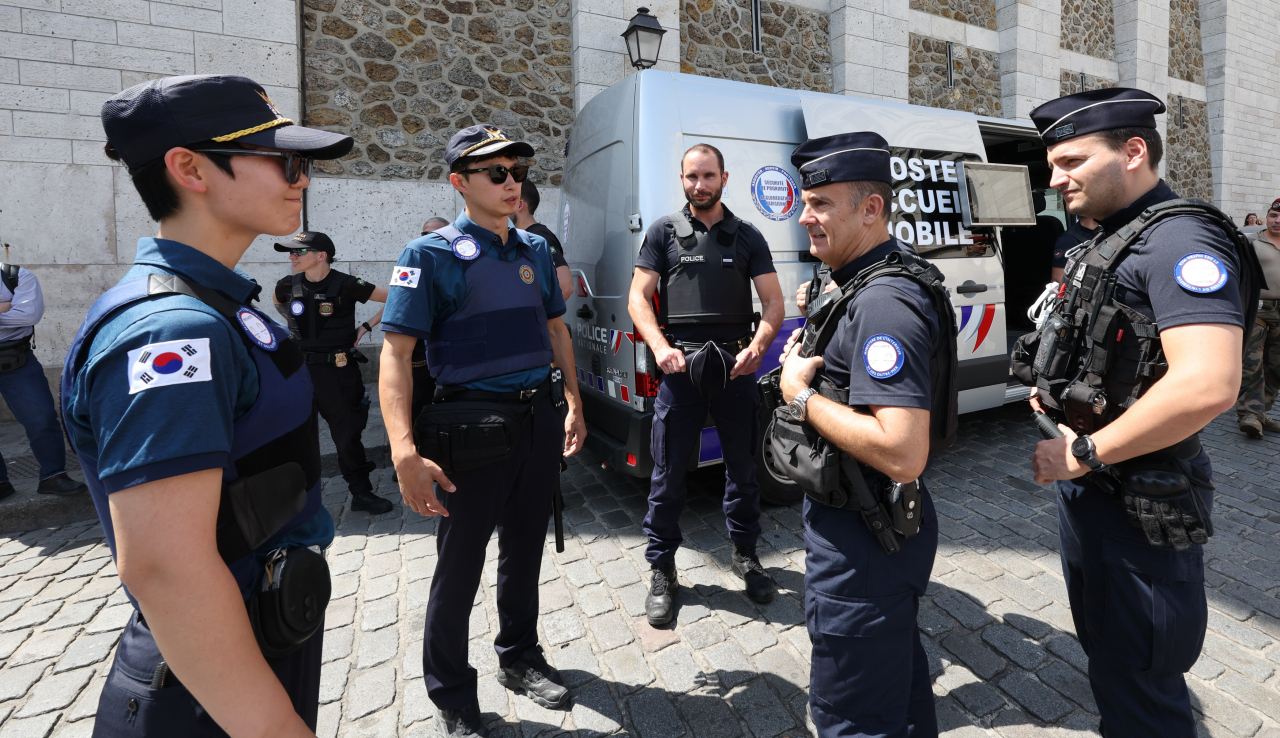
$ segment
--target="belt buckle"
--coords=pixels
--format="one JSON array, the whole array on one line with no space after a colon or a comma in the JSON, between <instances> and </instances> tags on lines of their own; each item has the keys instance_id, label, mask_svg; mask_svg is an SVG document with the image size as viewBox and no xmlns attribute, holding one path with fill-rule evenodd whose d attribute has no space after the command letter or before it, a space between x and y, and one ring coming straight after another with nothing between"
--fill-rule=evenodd
<instances>
[{"instance_id":1,"label":"belt buckle","mask_svg":"<svg viewBox=\"0 0 1280 738\"><path fill-rule=\"evenodd\" d=\"M527 401L531 399L536 392L536 388L534 389L530 389L520 390L519 397L521 401Z\"/></svg>"}]
</instances>

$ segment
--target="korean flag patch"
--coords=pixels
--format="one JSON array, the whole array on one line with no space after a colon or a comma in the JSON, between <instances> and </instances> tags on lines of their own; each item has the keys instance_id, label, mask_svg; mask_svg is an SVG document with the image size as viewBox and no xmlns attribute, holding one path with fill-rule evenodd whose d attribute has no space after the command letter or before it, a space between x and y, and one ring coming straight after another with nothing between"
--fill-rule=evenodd
<instances>
[{"instance_id":1,"label":"korean flag patch","mask_svg":"<svg viewBox=\"0 0 1280 738\"><path fill-rule=\"evenodd\" d=\"M200 338L153 343L128 352L128 375L130 395L152 388L179 384L212 381L210 359L209 338Z\"/></svg>"},{"instance_id":2,"label":"korean flag patch","mask_svg":"<svg viewBox=\"0 0 1280 738\"><path fill-rule=\"evenodd\" d=\"M863 351L865 368L869 375L878 379L885 379L896 375L904 365L904 352L899 342L893 337L887 334L878 334L871 337L865 342Z\"/></svg>"},{"instance_id":3,"label":"korean flag patch","mask_svg":"<svg viewBox=\"0 0 1280 738\"><path fill-rule=\"evenodd\" d=\"M393 286L399 286L413 288L417 288L422 269L418 268L397 265L394 269L390 284Z\"/></svg>"},{"instance_id":4,"label":"korean flag patch","mask_svg":"<svg viewBox=\"0 0 1280 738\"><path fill-rule=\"evenodd\" d=\"M1189 254L1180 259L1175 266L1175 279L1180 286L1189 291L1201 294L1212 293L1222 288L1228 280L1228 273L1222 262L1210 254L1197 252Z\"/></svg>"}]
</instances>

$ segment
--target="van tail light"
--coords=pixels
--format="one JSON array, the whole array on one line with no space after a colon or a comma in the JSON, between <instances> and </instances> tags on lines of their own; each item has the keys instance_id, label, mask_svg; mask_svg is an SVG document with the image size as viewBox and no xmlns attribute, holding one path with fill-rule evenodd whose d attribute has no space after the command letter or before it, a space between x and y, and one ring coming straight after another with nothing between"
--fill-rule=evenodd
<instances>
[{"instance_id":1,"label":"van tail light","mask_svg":"<svg viewBox=\"0 0 1280 738\"><path fill-rule=\"evenodd\" d=\"M632 467L637 466L638 462L637 455L628 453L626 456L626 461L627 465Z\"/></svg>"},{"instance_id":2,"label":"van tail light","mask_svg":"<svg viewBox=\"0 0 1280 738\"><path fill-rule=\"evenodd\" d=\"M659 383L652 373L653 369L652 365L653 359L648 350L646 345L641 339L638 332L635 332L634 348L635 356L635 392L638 397L657 397Z\"/></svg>"},{"instance_id":3,"label":"van tail light","mask_svg":"<svg viewBox=\"0 0 1280 738\"><path fill-rule=\"evenodd\" d=\"M589 297L583 276L577 276L576 280L577 284L576 294L580 297Z\"/></svg>"}]
</instances>

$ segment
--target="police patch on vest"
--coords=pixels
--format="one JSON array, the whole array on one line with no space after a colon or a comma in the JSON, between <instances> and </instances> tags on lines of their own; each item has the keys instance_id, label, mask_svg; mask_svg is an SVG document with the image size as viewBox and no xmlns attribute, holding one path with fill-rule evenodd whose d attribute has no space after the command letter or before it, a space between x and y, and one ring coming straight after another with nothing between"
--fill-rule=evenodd
<instances>
[{"instance_id":1,"label":"police patch on vest","mask_svg":"<svg viewBox=\"0 0 1280 738\"><path fill-rule=\"evenodd\" d=\"M295 316L301 316L305 310L305 306L303 302L295 299L290 305L290 312Z\"/></svg>"},{"instance_id":2,"label":"police patch on vest","mask_svg":"<svg viewBox=\"0 0 1280 738\"><path fill-rule=\"evenodd\" d=\"M457 257L466 260L473 260L480 256L481 251L476 240L468 236L463 236L454 240L451 245L452 250Z\"/></svg>"},{"instance_id":3,"label":"police patch on vest","mask_svg":"<svg viewBox=\"0 0 1280 738\"><path fill-rule=\"evenodd\" d=\"M1175 279L1180 286L1189 291L1202 294L1215 292L1225 286L1228 279L1228 273L1222 262L1212 255L1198 252L1186 255L1178 261L1175 267Z\"/></svg>"},{"instance_id":4,"label":"police patch on vest","mask_svg":"<svg viewBox=\"0 0 1280 738\"><path fill-rule=\"evenodd\" d=\"M421 270L422 269L397 265L394 269L390 284L393 286L399 286L413 288L417 288Z\"/></svg>"},{"instance_id":5,"label":"police patch on vest","mask_svg":"<svg viewBox=\"0 0 1280 738\"><path fill-rule=\"evenodd\" d=\"M211 381L212 377L210 361L209 338L179 340L150 344L128 352L128 366L129 394L132 395L146 389L177 384Z\"/></svg>"},{"instance_id":6,"label":"police patch on vest","mask_svg":"<svg viewBox=\"0 0 1280 738\"><path fill-rule=\"evenodd\" d=\"M278 347L278 342L275 336L267 325L265 320L248 308L241 308L237 313L237 318L245 332L255 344L266 351L275 351Z\"/></svg>"},{"instance_id":7,"label":"police patch on vest","mask_svg":"<svg viewBox=\"0 0 1280 738\"><path fill-rule=\"evenodd\" d=\"M329 302L322 302L319 306L319 311L320 315L325 316L331 316L333 313L333 304Z\"/></svg>"},{"instance_id":8,"label":"police patch on vest","mask_svg":"<svg viewBox=\"0 0 1280 738\"><path fill-rule=\"evenodd\" d=\"M680 263L705 263L705 255L682 255L680 258Z\"/></svg>"},{"instance_id":9,"label":"police patch on vest","mask_svg":"<svg viewBox=\"0 0 1280 738\"><path fill-rule=\"evenodd\" d=\"M519 274L522 281L527 284L531 284L534 279L534 273L532 269L529 265L522 265L519 270Z\"/></svg>"},{"instance_id":10,"label":"police patch on vest","mask_svg":"<svg viewBox=\"0 0 1280 738\"><path fill-rule=\"evenodd\" d=\"M869 375L878 379L884 379L896 375L902 368L904 361L904 352L899 342L893 337L887 334L878 334L871 337L865 342L863 352L864 364Z\"/></svg>"}]
</instances>

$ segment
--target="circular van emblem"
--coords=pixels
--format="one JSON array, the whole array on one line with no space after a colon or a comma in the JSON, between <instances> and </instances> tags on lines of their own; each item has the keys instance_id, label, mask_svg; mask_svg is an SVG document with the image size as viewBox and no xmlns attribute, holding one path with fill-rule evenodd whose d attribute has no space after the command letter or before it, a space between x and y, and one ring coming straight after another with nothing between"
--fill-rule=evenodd
<instances>
[{"instance_id":1,"label":"circular van emblem","mask_svg":"<svg viewBox=\"0 0 1280 738\"><path fill-rule=\"evenodd\" d=\"M1228 272L1220 260L1206 253L1192 253L1179 260L1175 267L1175 278L1178 284L1189 291L1202 294L1214 292L1222 288L1227 282Z\"/></svg>"},{"instance_id":2,"label":"circular van emblem","mask_svg":"<svg viewBox=\"0 0 1280 738\"><path fill-rule=\"evenodd\" d=\"M799 187L789 173L778 167L770 165L763 167L756 172L751 181L751 191L752 199L760 213L770 220L777 221L787 220L798 210L799 196Z\"/></svg>"},{"instance_id":3,"label":"circular van emblem","mask_svg":"<svg viewBox=\"0 0 1280 738\"><path fill-rule=\"evenodd\" d=\"M877 334L868 339L864 345L864 363L868 374L877 379L883 379L891 377L898 373L903 366L904 358L902 347L896 339L887 334Z\"/></svg>"},{"instance_id":4,"label":"circular van emblem","mask_svg":"<svg viewBox=\"0 0 1280 738\"><path fill-rule=\"evenodd\" d=\"M477 242L472 238L468 236L461 236L451 243L453 252L460 258L466 260L475 260L480 254L480 249Z\"/></svg>"},{"instance_id":5,"label":"circular van emblem","mask_svg":"<svg viewBox=\"0 0 1280 738\"><path fill-rule=\"evenodd\" d=\"M290 312L295 316L301 316L305 310L304 302L295 300L290 304Z\"/></svg>"},{"instance_id":6,"label":"circular van emblem","mask_svg":"<svg viewBox=\"0 0 1280 738\"><path fill-rule=\"evenodd\" d=\"M532 284L534 277L534 273L532 269L529 265L522 265L519 271L520 277L523 282L527 284Z\"/></svg>"},{"instance_id":7,"label":"circular van emblem","mask_svg":"<svg viewBox=\"0 0 1280 738\"><path fill-rule=\"evenodd\" d=\"M250 339L261 348L270 351L276 350L278 343L275 336L262 318L252 311L246 308L241 308L237 313L237 318Z\"/></svg>"}]
</instances>

